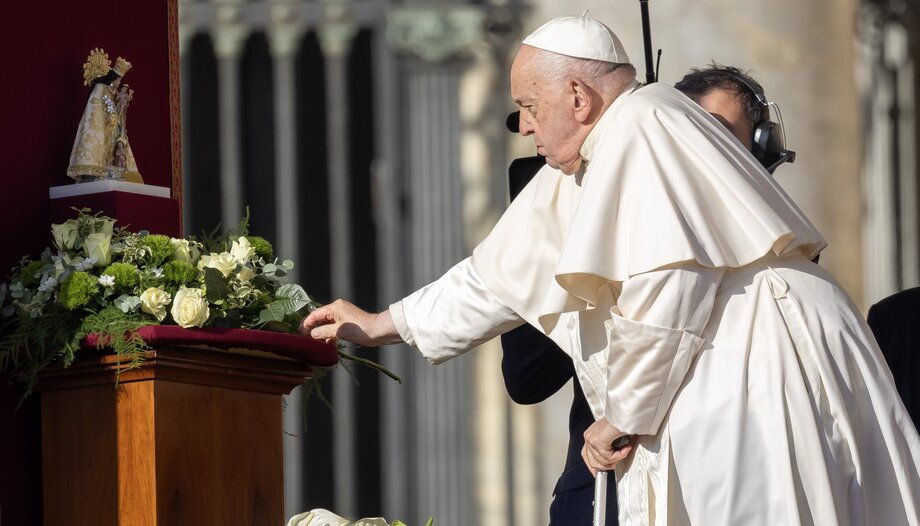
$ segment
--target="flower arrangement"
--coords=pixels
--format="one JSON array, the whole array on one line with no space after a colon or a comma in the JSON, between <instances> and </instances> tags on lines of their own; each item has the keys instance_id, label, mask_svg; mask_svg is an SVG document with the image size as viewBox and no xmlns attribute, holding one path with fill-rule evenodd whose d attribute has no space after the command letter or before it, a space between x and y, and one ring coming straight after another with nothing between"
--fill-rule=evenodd
<instances>
[{"instance_id":1,"label":"flower arrangement","mask_svg":"<svg viewBox=\"0 0 920 526\"><path fill-rule=\"evenodd\" d=\"M135 330L147 325L174 324L184 328L209 327L246 328L295 332L302 317L317 305L299 285L284 282L285 275L293 268L293 261L277 259L271 244L261 237L248 235L248 217L228 236L179 239L145 232L132 232L116 226L116 220L80 209L76 218L51 226L54 248L47 248L38 259L24 258L7 283L0 284L0 368L25 384L26 396L32 391L39 371L53 363L71 364L85 336L96 333L100 345L110 345L126 369L142 365L148 347ZM395 376L373 363L338 351L340 356L373 367L398 380ZM322 394L314 383L316 394Z\"/></svg>"}]
</instances>

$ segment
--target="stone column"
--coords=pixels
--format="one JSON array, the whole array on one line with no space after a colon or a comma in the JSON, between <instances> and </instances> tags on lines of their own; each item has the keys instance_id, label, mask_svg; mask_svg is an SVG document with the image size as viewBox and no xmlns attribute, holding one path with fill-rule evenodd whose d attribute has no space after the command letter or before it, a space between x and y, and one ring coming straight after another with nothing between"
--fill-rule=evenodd
<instances>
[{"instance_id":1,"label":"stone column","mask_svg":"<svg viewBox=\"0 0 920 526\"><path fill-rule=\"evenodd\" d=\"M212 0L216 7L216 21L211 30L217 56L220 123L221 213L223 228L227 229L236 226L242 217L243 207L243 189L240 117L240 58L249 30L249 26L244 19L244 3L240 0Z\"/></svg>"},{"instance_id":2,"label":"stone column","mask_svg":"<svg viewBox=\"0 0 920 526\"><path fill-rule=\"evenodd\" d=\"M296 79L295 75L296 57L304 30L297 20L295 6L283 0L271 0L267 30L273 69L275 145L275 192L276 224L278 252L293 255L300 254L300 245L297 233L299 226L298 202L299 188L297 177L296 126ZM288 274L290 282L300 282L297 266Z\"/></svg>"},{"instance_id":3,"label":"stone column","mask_svg":"<svg viewBox=\"0 0 920 526\"><path fill-rule=\"evenodd\" d=\"M860 67L858 76L865 103L867 125L864 132L865 158L863 169L863 185L865 204L865 215L863 224L866 300L871 304L895 292L918 284L918 240L916 232L918 205L916 155L916 124L914 114L914 67L909 30L899 23L886 21L883 17L875 18L869 12L861 25Z\"/></svg>"},{"instance_id":4,"label":"stone column","mask_svg":"<svg viewBox=\"0 0 920 526\"><path fill-rule=\"evenodd\" d=\"M330 240L332 296L338 298L353 298L352 272L350 184L348 130L348 54L356 29L346 5L341 0L326 0L326 19L319 30L319 40L325 59L325 67L327 114L327 141L329 165ZM354 380L348 372L339 367L333 374L333 402L335 409L333 420L334 493L336 513L347 517L354 516L357 508L356 495Z\"/></svg>"},{"instance_id":5,"label":"stone column","mask_svg":"<svg viewBox=\"0 0 920 526\"><path fill-rule=\"evenodd\" d=\"M298 194L296 138L296 79L295 74L296 56L304 30L296 18L295 6L282 0L271 0L267 32L273 68L275 147L275 180L276 252L295 255L300 253L297 232L300 225L300 220L297 198ZM304 460L304 433L306 428L303 418L303 398L302 387L298 387L284 398L283 442L284 464L284 512L286 518L306 510L304 488L306 472ZM290 282L300 282L298 266L287 275Z\"/></svg>"},{"instance_id":6,"label":"stone column","mask_svg":"<svg viewBox=\"0 0 920 526\"><path fill-rule=\"evenodd\" d=\"M464 182L461 167L463 128L459 113L460 103L459 85L471 48L482 36L484 12L472 6L412 7L390 9L387 31L388 42L395 52L409 57L403 64L401 113L406 116L403 135L409 238L408 260L410 271L408 292L437 278L468 254L464 224ZM444 524L478 524L474 484L476 426L471 409L473 379L470 359L461 358L433 368L417 355L409 354L404 365L407 379L404 389L384 390L384 414L389 415L408 407L408 435L401 447L410 447L408 493L410 521L423 523L430 514ZM384 456L390 455L399 445L385 442ZM395 495L386 495L388 508L397 504Z\"/></svg>"}]
</instances>

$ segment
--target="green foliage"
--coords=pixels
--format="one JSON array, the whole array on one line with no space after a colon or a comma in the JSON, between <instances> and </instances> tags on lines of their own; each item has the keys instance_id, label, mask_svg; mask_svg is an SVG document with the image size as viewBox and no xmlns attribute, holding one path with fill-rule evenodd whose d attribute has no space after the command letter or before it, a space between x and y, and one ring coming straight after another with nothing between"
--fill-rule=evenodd
<instances>
[{"instance_id":1,"label":"green foliage","mask_svg":"<svg viewBox=\"0 0 920 526\"><path fill-rule=\"evenodd\" d=\"M73 361L75 348L73 335L80 324L80 317L77 313L61 309L46 316L31 317L26 315L21 315L5 319L0 324L0 371L11 373L11 379L21 382L24 386L24 397L31 394L37 379L38 372L52 363L61 362L66 366Z\"/></svg>"},{"instance_id":2,"label":"green foliage","mask_svg":"<svg viewBox=\"0 0 920 526\"><path fill-rule=\"evenodd\" d=\"M274 259L273 247L271 243L262 237L256 236L247 236L248 241L254 250L256 255L266 261L270 261Z\"/></svg>"},{"instance_id":3,"label":"green foliage","mask_svg":"<svg viewBox=\"0 0 920 526\"><path fill-rule=\"evenodd\" d=\"M37 285L40 279L40 270L46 265L41 261L30 261L21 267L20 278L23 285L27 287Z\"/></svg>"},{"instance_id":4,"label":"green foliage","mask_svg":"<svg viewBox=\"0 0 920 526\"><path fill-rule=\"evenodd\" d=\"M133 368L141 365L149 348L144 341L136 331L143 326L157 324L156 322L133 312L125 312L114 306L109 306L97 313L87 316L83 321L78 332L79 340L91 333L99 335L97 342L97 348L111 347L118 358L119 364L126 364L120 370Z\"/></svg>"},{"instance_id":5,"label":"green foliage","mask_svg":"<svg viewBox=\"0 0 920 526\"><path fill-rule=\"evenodd\" d=\"M173 256L174 249L169 236L152 234L141 238L142 245L149 249L148 264L153 267L159 267L165 262Z\"/></svg>"},{"instance_id":6,"label":"green foliage","mask_svg":"<svg viewBox=\"0 0 920 526\"><path fill-rule=\"evenodd\" d=\"M172 284L178 287L184 286L198 279L199 271L190 264L182 261L175 260L167 263L163 266L164 277L168 283Z\"/></svg>"},{"instance_id":7,"label":"green foliage","mask_svg":"<svg viewBox=\"0 0 920 526\"><path fill-rule=\"evenodd\" d=\"M98 291L99 287L96 277L86 272L73 272L61 285L60 295L63 306L69 310L74 310L87 305Z\"/></svg>"},{"instance_id":8,"label":"green foliage","mask_svg":"<svg viewBox=\"0 0 920 526\"><path fill-rule=\"evenodd\" d=\"M222 229L222 224L218 224L215 228L210 231L203 231L196 241L200 243L205 252L221 253L230 250L232 241L237 239L241 236L248 236L249 230L250 211L247 205L244 217L236 227L230 229L223 235L218 234Z\"/></svg>"},{"instance_id":9,"label":"green foliage","mask_svg":"<svg viewBox=\"0 0 920 526\"><path fill-rule=\"evenodd\" d=\"M139 268L132 264L119 262L110 265L104 270L103 275L110 276L114 279L114 286L116 290L124 292L132 292L139 282L138 272Z\"/></svg>"},{"instance_id":10,"label":"green foliage","mask_svg":"<svg viewBox=\"0 0 920 526\"><path fill-rule=\"evenodd\" d=\"M229 284L227 280L220 271L214 268L204 268L205 280L206 296L209 302L214 303L222 302L228 297L230 289Z\"/></svg>"}]
</instances>

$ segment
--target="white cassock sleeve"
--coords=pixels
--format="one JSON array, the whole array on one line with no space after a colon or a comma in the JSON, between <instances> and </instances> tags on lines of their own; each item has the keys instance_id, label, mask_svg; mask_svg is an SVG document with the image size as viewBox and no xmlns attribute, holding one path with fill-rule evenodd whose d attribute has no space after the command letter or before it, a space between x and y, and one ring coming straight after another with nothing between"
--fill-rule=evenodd
<instances>
[{"instance_id":1,"label":"white cassock sleeve","mask_svg":"<svg viewBox=\"0 0 920 526\"><path fill-rule=\"evenodd\" d=\"M503 333L523 324L523 320L497 296L488 289L473 266L470 258L466 258L448 271L440 278L390 306L389 311L399 334L406 343L420 351L422 355L432 363L437 364L459 355Z\"/></svg>"},{"instance_id":2,"label":"white cassock sleeve","mask_svg":"<svg viewBox=\"0 0 920 526\"><path fill-rule=\"evenodd\" d=\"M605 416L618 429L628 434L656 434L679 388L704 342L701 337L710 317L723 271L689 263L678 268L653 271L636 275L624 281L610 320L605 322L608 338L607 394Z\"/></svg>"}]
</instances>

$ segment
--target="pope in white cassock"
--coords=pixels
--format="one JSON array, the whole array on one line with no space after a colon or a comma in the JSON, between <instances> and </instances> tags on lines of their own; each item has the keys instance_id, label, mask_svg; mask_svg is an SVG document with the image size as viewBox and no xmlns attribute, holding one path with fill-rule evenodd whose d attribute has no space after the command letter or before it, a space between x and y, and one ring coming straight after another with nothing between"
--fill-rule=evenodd
<instances>
[{"instance_id":1,"label":"pope in white cassock","mask_svg":"<svg viewBox=\"0 0 920 526\"><path fill-rule=\"evenodd\" d=\"M584 16L555 19L527 37L511 68L512 95L521 108L521 133L532 136L548 163L517 198L473 254L439 279L375 315L340 300L313 313L304 321L303 330L318 338L340 338L368 345L405 341L434 363L446 361L526 321L545 331L570 355L597 422L586 433L585 459L592 471L616 468L620 524L771 525L920 525L920 439L895 390L891 375L860 313L833 278L810 260L827 244L806 217L743 146L699 106L666 84L640 85L616 36L602 23ZM614 452L610 443L623 434L634 436L630 446Z\"/></svg>"}]
</instances>

